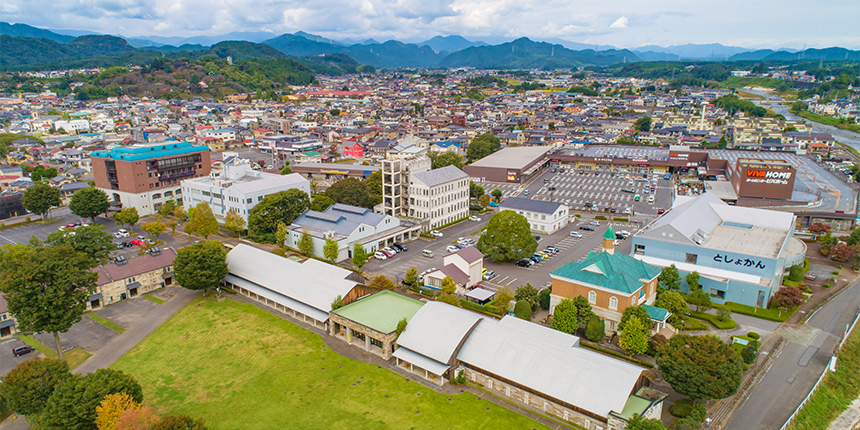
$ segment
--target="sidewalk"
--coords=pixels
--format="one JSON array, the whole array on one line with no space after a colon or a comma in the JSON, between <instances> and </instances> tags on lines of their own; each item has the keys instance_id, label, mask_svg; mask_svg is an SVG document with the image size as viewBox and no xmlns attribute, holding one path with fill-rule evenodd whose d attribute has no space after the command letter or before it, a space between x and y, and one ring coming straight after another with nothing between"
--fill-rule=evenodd
<instances>
[{"instance_id":1,"label":"sidewalk","mask_svg":"<svg viewBox=\"0 0 860 430\"><path fill-rule=\"evenodd\" d=\"M71 372L78 374L92 373L101 368L107 368L185 306L201 292L189 290L179 287L167 287L178 289L171 299L160 305L142 321L138 322L123 333L118 335L96 352L88 359Z\"/></svg>"}]
</instances>

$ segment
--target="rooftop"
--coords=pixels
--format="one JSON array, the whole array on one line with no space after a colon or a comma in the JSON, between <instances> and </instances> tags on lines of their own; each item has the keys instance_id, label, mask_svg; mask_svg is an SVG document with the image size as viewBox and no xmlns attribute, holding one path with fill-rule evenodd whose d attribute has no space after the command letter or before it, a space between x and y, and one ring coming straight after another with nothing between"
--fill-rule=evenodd
<instances>
[{"instance_id":1,"label":"rooftop","mask_svg":"<svg viewBox=\"0 0 860 430\"><path fill-rule=\"evenodd\" d=\"M106 158L118 160L135 161L145 160L166 157L202 152L209 152L210 150L207 146L199 145L193 145L187 142L172 142L166 144L134 145L122 147L116 147L109 151L95 151L91 153L91 158Z\"/></svg>"},{"instance_id":2,"label":"rooftop","mask_svg":"<svg viewBox=\"0 0 860 430\"><path fill-rule=\"evenodd\" d=\"M532 147L510 147L502 149L475 162L470 165L476 167L508 168L513 169L520 169L524 168L537 159L542 157L554 147L547 146L536 146Z\"/></svg>"},{"instance_id":3,"label":"rooftop","mask_svg":"<svg viewBox=\"0 0 860 430\"><path fill-rule=\"evenodd\" d=\"M499 205L500 209L504 209L519 210L540 213L549 215L555 213L562 205L558 203L547 201L535 200L519 197L508 197Z\"/></svg>"},{"instance_id":4,"label":"rooftop","mask_svg":"<svg viewBox=\"0 0 860 430\"><path fill-rule=\"evenodd\" d=\"M615 253L601 252L599 253L591 253L583 260L569 263L549 273L552 278L559 278L575 282L584 283L620 292L629 295L642 288L643 284L659 275L661 269L638 260L628 255L616 252Z\"/></svg>"},{"instance_id":5,"label":"rooftop","mask_svg":"<svg viewBox=\"0 0 860 430\"><path fill-rule=\"evenodd\" d=\"M419 181L428 186L432 187L458 180L468 178L467 174L455 166L451 165L444 167L422 172L413 173L411 176L412 179Z\"/></svg>"},{"instance_id":6,"label":"rooftop","mask_svg":"<svg viewBox=\"0 0 860 430\"><path fill-rule=\"evenodd\" d=\"M406 318L408 322L425 303L390 291L385 290L364 298L333 311L334 313L383 333L390 333L395 331L398 323L401 319Z\"/></svg>"}]
</instances>

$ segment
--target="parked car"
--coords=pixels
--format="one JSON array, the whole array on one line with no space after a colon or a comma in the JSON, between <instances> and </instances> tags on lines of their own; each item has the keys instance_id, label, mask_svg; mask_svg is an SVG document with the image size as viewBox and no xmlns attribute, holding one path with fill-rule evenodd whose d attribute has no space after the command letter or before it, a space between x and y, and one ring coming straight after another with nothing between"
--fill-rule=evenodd
<instances>
[{"instance_id":1,"label":"parked car","mask_svg":"<svg viewBox=\"0 0 860 430\"><path fill-rule=\"evenodd\" d=\"M120 242L116 244L117 249L123 249L127 247L127 242Z\"/></svg>"},{"instance_id":2,"label":"parked car","mask_svg":"<svg viewBox=\"0 0 860 430\"><path fill-rule=\"evenodd\" d=\"M549 247L548 245L546 249L551 250L555 253L560 251L561 250L557 247L553 245L550 245Z\"/></svg>"},{"instance_id":3,"label":"parked car","mask_svg":"<svg viewBox=\"0 0 860 430\"><path fill-rule=\"evenodd\" d=\"M498 203L494 202L490 202L489 205L491 207L498 207L499 205Z\"/></svg>"},{"instance_id":4,"label":"parked car","mask_svg":"<svg viewBox=\"0 0 860 430\"><path fill-rule=\"evenodd\" d=\"M595 229L589 225L582 225L578 227L581 230L594 231Z\"/></svg>"},{"instance_id":5,"label":"parked car","mask_svg":"<svg viewBox=\"0 0 860 430\"><path fill-rule=\"evenodd\" d=\"M575 231L571 231L570 233L570 237L577 238L581 238L583 237L581 233Z\"/></svg>"},{"instance_id":6,"label":"parked car","mask_svg":"<svg viewBox=\"0 0 860 430\"><path fill-rule=\"evenodd\" d=\"M432 230L428 233L431 235L437 237L443 237L443 235L440 231L436 230Z\"/></svg>"},{"instance_id":7,"label":"parked car","mask_svg":"<svg viewBox=\"0 0 860 430\"><path fill-rule=\"evenodd\" d=\"M446 251L450 253L458 251L461 248L459 248L455 245L448 245L450 246L446 247Z\"/></svg>"},{"instance_id":8,"label":"parked car","mask_svg":"<svg viewBox=\"0 0 860 430\"><path fill-rule=\"evenodd\" d=\"M384 249L382 249L377 252L380 252L386 256L388 258L392 258L394 255L394 253L392 253Z\"/></svg>"},{"instance_id":9,"label":"parked car","mask_svg":"<svg viewBox=\"0 0 860 430\"><path fill-rule=\"evenodd\" d=\"M114 233L113 232L113 237L116 238L129 237L129 235L130 235L128 231L123 229L121 229Z\"/></svg>"},{"instance_id":10,"label":"parked car","mask_svg":"<svg viewBox=\"0 0 860 430\"><path fill-rule=\"evenodd\" d=\"M595 226L599 226L600 225L599 221L595 221L597 220L589 222L589 225Z\"/></svg>"},{"instance_id":11,"label":"parked car","mask_svg":"<svg viewBox=\"0 0 860 430\"><path fill-rule=\"evenodd\" d=\"M477 222L481 221L481 218L473 215L469 217L469 220L473 221L477 221Z\"/></svg>"},{"instance_id":12,"label":"parked car","mask_svg":"<svg viewBox=\"0 0 860 430\"><path fill-rule=\"evenodd\" d=\"M534 236L535 240L539 242L541 239L541 237L536 235Z\"/></svg>"},{"instance_id":13,"label":"parked car","mask_svg":"<svg viewBox=\"0 0 860 430\"><path fill-rule=\"evenodd\" d=\"M397 254L398 251L391 247L386 247L382 249L384 250L384 251L389 253L393 255L396 254Z\"/></svg>"},{"instance_id":14,"label":"parked car","mask_svg":"<svg viewBox=\"0 0 860 430\"><path fill-rule=\"evenodd\" d=\"M495 275L496 274L495 271L491 270L490 270L484 273L482 277L484 280L488 280L493 278Z\"/></svg>"},{"instance_id":15,"label":"parked car","mask_svg":"<svg viewBox=\"0 0 860 430\"><path fill-rule=\"evenodd\" d=\"M32 352L35 351L35 348L29 345L25 345L23 346L13 347L12 352L13 356L18 357Z\"/></svg>"},{"instance_id":16,"label":"parked car","mask_svg":"<svg viewBox=\"0 0 860 430\"><path fill-rule=\"evenodd\" d=\"M128 242L132 245L143 247L146 246L146 242L140 239L136 239L138 238L132 240Z\"/></svg>"},{"instance_id":17,"label":"parked car","mask_svg":"<svg viewBox=\"0 0 860 430\"><path fill-rule=\"evenodd\" d=\"M387 255L380 251L378 251L374 253L373 257L380 260L385 260L389 257Z\"/></svg>"},{"instance_id":18,"label":"parked car","mask_svg":"<svg viewBox=\"0 0 860 430\"><path fill-rule=\"evenodd\" d=\"M628 215L632 214L632 212L631 208L626 208L625 210L624 208L623 214L627 214Z\"/></svg>"},{"instance_id":19,"label":"parked car","mask_svg":"<svg viewBox=\"0 0 860 430\"><path fill-rule=\"evenodd\" d=\"M657 210L657 214L661 214L665 213L665 209L661 209L663 208Z\"/></svg>"},{"instance_id":20,"label":"parked car","mask_svg":"<svg viewBox=\"0 0 860 430\"><path fill-rule=\"evenodd\" d=\"M400 252L404 252L408 250L408 249L405 245L398 243L394 243L393 242L392 247Z\"/></svg>"},{"instance_id":21,"label":"parked car","mask_svg":"<svg viewBox=\"0 0 860 430\"><path fill-rule=\"evenodd\" d=\"M529 259L524 259L518 260L515 264L520 267L528 267L532 264Z\"/></svg>"}]
</instances>

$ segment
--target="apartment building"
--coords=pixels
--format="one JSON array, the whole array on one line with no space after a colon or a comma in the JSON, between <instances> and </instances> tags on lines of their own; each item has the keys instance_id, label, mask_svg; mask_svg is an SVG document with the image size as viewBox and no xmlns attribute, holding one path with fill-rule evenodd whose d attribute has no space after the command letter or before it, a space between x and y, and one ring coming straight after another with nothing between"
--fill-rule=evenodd
<instances>
[{"instance_id":1,"label":"apartment building","mask_svg":"<svg viewBox=\"0 0 860 430\"><path fill-rule=\"evenodd\" d=\"M397 144L387 152L386 159L382 160L382 187L383 203L375 208L376 212L381 212L387 215L403 215L409 213L409 192L410 176L417 173L429 171L431 167L431 161L426 154L426 149L413 144Z\"/></svg>"},{"instance_id":2,"label":"apartment building","mask_svg":"<svg viewBox=\"0 0 860 430\"><path fill-rule=\"evenodd\" d=\"M467 174L455 166L447 166L442 168L411 174L408 186L408 213L410 217L421 219L426 229L432 229L468 216L469 212L469 178Z\"/></svg>"},{"instance_id":3,"label":"apartment building","mask_svg":"<svg viewBox=\"0 0 860 430\"><path fill-rule=\"evenodd\" d=\"M121 204L123 208L134 207L141 216L154 214L164 202L174 199L181 200L181 180L208 176L211 171L209 147L196 145L186 142L164 142L156 144L140 144L114 148L108 151L95 151L91 153L93 173L96 187L106 192L111 200Z\"/></svg>"}]
</instances>

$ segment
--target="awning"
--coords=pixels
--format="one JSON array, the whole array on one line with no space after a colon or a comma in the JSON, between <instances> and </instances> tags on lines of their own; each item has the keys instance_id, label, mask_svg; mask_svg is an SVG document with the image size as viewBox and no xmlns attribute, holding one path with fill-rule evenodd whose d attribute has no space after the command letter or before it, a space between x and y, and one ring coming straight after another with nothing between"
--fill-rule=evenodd
<instances>
[{"instance_id":1,"label":"awning","mask_svg":"<svg viewBox=\"0 0 860 430\"><path fill-rule=\"evenodd\" d=\"M393 356L428 371L434 375L441 376L450 366L444 364L420 354L408 349L409 348L399 347L393 354Z\"/></svg>"},{"instance_id":2,"label":"awning","mask_svg":"<svg viewBox=\"0 0 860 430\"><path fill-rule=\"evenodd\" d=\"M9 327L15 325L15 322L11 318L3 321L0 321L0 328L4 328Z\"/></svg>"},{"instance_id":3,"label":"awning","mask_svg":"<svg viewBox=\"0 0 860 430\"><path fill-rule=\"evenodd\" d=\"M329 317L329 313L320 310L281 294L270 290L257 284L231 274L228 274L225 278L225 282L241 287L247 290L287 308L291 309L308 316L320 322L326 322Z\"/></svg>"},{"instance_id":4,"label":"awning","mask_svg":"<svg viewBox=\"0 0 860 430\"><path fill-rule=\"evenodd\" d=\"M138 282L132 282L134 283L128 284L126 285L127 290L136 289L134 288L138 288L142 285Z\"/></svg>"},{"instance_id":5,"label":"awning","mask_svg":"<svg viewBox=\"0 0 860 430\"><path fill-rule=\"evenodd\" d=\"M91 296L90 295L89 301L93 301L98 300L103 298L103 297L102 293L97 293Z\"/></svg>"},{"instance_id":6,"label":"awning","mask_svg":"<svg viewBox=\"0 0 860 430\"><path fill-rule=\"evenodd\" d=\"M486 300L494 296L495 292L491 291L481 288L477 288L470 291L466 294L466 297L476 299L474 300L482 301Z\"/></svg>"}]
</instances>

